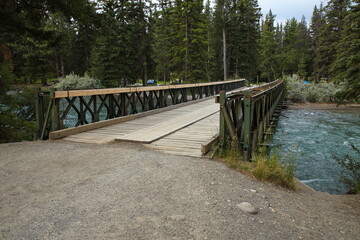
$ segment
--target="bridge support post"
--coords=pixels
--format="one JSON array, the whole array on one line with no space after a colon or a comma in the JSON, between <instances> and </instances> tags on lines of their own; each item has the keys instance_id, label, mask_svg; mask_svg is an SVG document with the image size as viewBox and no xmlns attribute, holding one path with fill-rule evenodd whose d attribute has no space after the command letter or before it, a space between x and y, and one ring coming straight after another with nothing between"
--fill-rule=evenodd
<instances>
[{"instance_id":1,"label":"bridge support post","mask_svg":"<svg viewBox=\"0 0 360 240\"><path fill-rule=\"evenodd\" d=\"M60 120L59 107L60 99L54 98L56 89L52 88L50 90L50 101L52 101L53 102L51 110L51 131L59 130L60 128Z\"/></svg>"},{"instance_id":2,"label":"bridge support post","mask_svg":"<svg viewBox=\"0 0 360 240\"><path fill-rule=\"evenodd\" d=\"M225 130L226 132L225 125L225 119L222 109L226 107L226 93L223 89L221 92L220 90L219 104L220 102L220 127L219 125L220 135L219 133L220 143L221 147L224 147L225 141Z\"/></svg>"},{"instance_id":3,"label":"bridge support post","mask_svg":"<svg viewBox=\"0 0 360 240\"><path fill-rule=\"evenodd\" d=\"M251 150L251 99L250 92L246 92L244 95L244 140L243 149L244 147L244 158L248 161L250 160Z\"/></svg>"},{"instance_id":4,"label":"bridge support post","mask_svg":"<svg viewBox=\"0 0 360 240\"><path fill-rule=\"evenodd\" d=\"M44 97L39 95L41 94L41 88L36 88L35 91L35 112L37 128L35 135L35 139L39 139L41 135L41 131L43 127L44 119Z\"/></svg>"}]
</instances>

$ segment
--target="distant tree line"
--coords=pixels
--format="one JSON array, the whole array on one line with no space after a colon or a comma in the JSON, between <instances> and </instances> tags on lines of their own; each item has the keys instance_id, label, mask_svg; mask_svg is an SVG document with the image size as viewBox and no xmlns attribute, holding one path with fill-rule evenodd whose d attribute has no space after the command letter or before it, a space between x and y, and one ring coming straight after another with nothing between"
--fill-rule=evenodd
<instances>
[{"instance_id":1,"label":"distant tree line","mask_svg":"<svg viewBox=\"0 0 360 240\"><path fill-rule=\"evenodd\" d=\"M31 83L40 79L43 83L52 78L60 78L72 73L82 76L86 74L101 81L105 87L116 87L131 84L141 79L144 85L149 78L166 82L186 82L216 81L232 78L246 78L250 81L270 81L285 75L294 74L317 81L325 79L345 84L347 90L341 93L343 98L355 98L359 96L360 88L360 26L359 0L329 0L326 6L315 6L310 24L304 18L300 21L294 19L287 20L285 24L276 24L276 15L271 12L262 17L257 0L217 0L212 7L209 0L204 5L203 0L101 0L97 1L83 0L2 0L0 4L0 91L4 91L11 82L16 81Z\"/></svg>"}]
</instances>

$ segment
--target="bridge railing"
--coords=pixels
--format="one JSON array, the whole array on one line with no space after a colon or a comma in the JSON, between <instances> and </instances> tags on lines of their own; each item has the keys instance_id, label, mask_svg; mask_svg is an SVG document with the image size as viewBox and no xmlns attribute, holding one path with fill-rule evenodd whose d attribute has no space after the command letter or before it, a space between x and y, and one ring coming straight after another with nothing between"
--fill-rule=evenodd
<instances>
[{"instance_id":1,"label":"bridge railing","mask_svg":"<svg viewBox=\"0 0 360 240\"><path fill-rule=\"evenodd\" d=\"M216 101L220 103L220 123L219 134L220 144L223 148L227 141L228 140L237 140L240 150L244 155L245 160L249 160L256 151L258 146L265 142L268 136L273 134L270 131L274 124L275 111L278 104L283 96L284 87L284 83L281 79L258 87L245 89L228 93L221 91Z\"/></svg>"},{"instance_id":2,"label":"bridge railing","mask_svg":"<svg viewBox=\"0 0 360 240\"><path fill-rule=\"evenodd\" d=\"M50 132L68 128L72 128L88 124L116 118L165 107L203 98L216 95L222 90L227 91L242 87L245 83L244 79L237 80L191 84L138 87L134 87L103 89L81 90L58 91L51 89L47 92L42 92L38 88L36 98L37 139L48 139Z\"/></svg>"}]
</instances>

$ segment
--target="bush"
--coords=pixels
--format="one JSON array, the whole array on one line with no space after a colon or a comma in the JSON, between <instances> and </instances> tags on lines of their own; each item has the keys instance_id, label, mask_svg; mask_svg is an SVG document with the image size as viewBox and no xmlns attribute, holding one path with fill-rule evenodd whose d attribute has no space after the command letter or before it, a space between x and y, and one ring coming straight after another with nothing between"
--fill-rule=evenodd
<instances>
[{"instance_id":1,"label":"bush","mask_svg":"<svg viewBox=\"0 0 360 240\"><path fill-rule=\"evenodd\" d=\"M0 64L0 95L4 95L9 89L11 84L15 81L15 77L8 66L4 64Z\"/></svg>"},{"instance_id":2,"label":"bush","mask_svg":"<svg viewBox=\"0 0 360 240\"><path fill-rule=\"evenodd\" d=\"M71 75L68 75L64 78L59 79L59 83L54 86L59 90L69 90L82 89L86 89L103 88L99 80L92 78L88 76L81 77L77 75L73 74L69 74Z\"/></svg>"},{"instance_id":3,"label":"bush","mask_svg":"<svg viewBox=\"0 0 360 240\"><path fill-rule=\"evenodd\" d=\"M312 82L306 83L301 79L295 75L293 76L289 76L285 77L286 85L286 98L294 102L336 102L336 94L342 90L343 86L339 85L335 85L335 84L331 82L329 83L325 82L319 83L314 83Z\"/></svg>"},{"instance_id":4,"label":"bush","mask_svg":"<svg viewBox=\"0 0 360 240\"><path fill-rule=\"evenodd\" d=\"M0 143L12 142L16 142L26 140L32 140L33 138L36 127L36 123L32 121L24 121L17 113L12 110L6 108L8 107L0 106Z\"/></svg>"},{"instance_id":5,"label":"bush","mask_svg":"<svg viewBox=\"0 0 360 240\"><path fill-rule=\"evenodd\" d=\"M350 146L353 154L345 154L347 155L341 157L339 156L334 156L334 158L337 162L342 168L343 169L340 180L348 187L348 193L354 193L352 194L360 193L360 149L355 146L356 145L349 143Z\"/></svg>"}]
</instances>

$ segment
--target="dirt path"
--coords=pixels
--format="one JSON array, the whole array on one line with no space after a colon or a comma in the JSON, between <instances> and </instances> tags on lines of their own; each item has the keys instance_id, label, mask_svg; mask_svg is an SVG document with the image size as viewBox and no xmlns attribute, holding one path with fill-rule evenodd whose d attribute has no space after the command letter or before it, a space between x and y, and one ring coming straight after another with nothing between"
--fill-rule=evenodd
<instances>
[{"instance_id":1,"label":"dirt path","mask_svg":"<svg viewBox=\"0 0 360 240\"><path fill-rule=\"evenodd\" d=\"M293 192L270 185L257 182L230 169L221 163L205 159L168 155L131 144L118 144L100 145L47 141L43 142L29 142L0 145L0 239L268 239L360 239L360 195L331 195L326 193L314 192L306 188ZM254 215L242 212L236 205L244 201L249 202L259 209L258 214Z\"/></svg>"}]
</instances>

